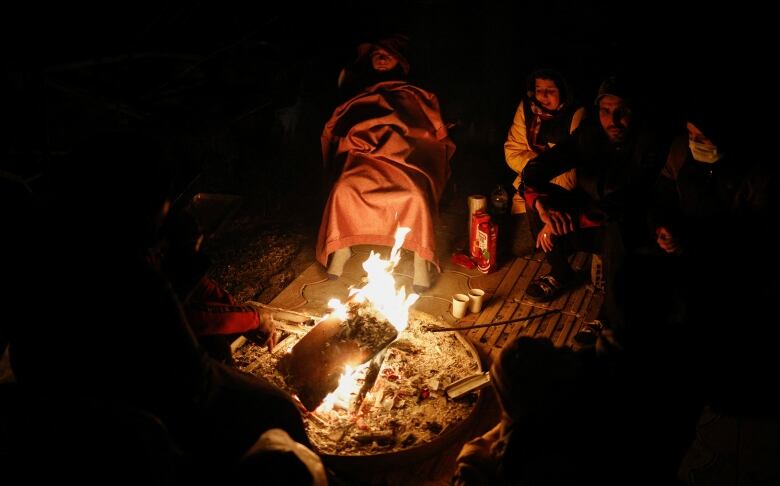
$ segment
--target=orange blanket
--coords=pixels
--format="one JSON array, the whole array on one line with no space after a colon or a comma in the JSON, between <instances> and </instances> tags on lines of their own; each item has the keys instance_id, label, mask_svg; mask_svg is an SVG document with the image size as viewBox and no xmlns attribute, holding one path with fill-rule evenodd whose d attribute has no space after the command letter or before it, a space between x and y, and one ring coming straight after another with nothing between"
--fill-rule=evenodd
<instances>
[{"instance_id":1,"label":"orange blanket","mask_svg":"<svg viewBox=\"0 0 780 486\"><path fill-rule=\"evenodd\" d=\"M442 121L437 98L431 93L402 81L388 81L371 86L337 108L325 126L322 138L324 163L342 167L330 193L321 222L315 255L320 263L327 265L328 255L338 249L358 244L393 245L395 228L399 225L412 228L402 246L439 266L435 248L434 222L438 214L438 203L450 174L449 162L455 148Z\"/></svg>"}]
</instances>

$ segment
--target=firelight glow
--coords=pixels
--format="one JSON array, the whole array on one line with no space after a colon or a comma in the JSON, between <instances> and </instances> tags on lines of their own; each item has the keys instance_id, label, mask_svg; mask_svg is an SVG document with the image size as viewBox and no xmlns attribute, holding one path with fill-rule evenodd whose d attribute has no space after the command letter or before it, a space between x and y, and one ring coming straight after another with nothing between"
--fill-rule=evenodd
<instances>
[{"instance_id":1,"label":"firelight glow","mask_svg":"<svg viewBox=\"0 0 780 486\"><path fill-rule=\"evenodd\" d=\"M334 410L333 409L339 407L344 409L348 408L352 400L352 396L358 393L360 389L358 379L363 376L363 371L370 365L370 361L353 368L351 365L346 365L345 370L339 380L338 387L324 398L322 404L315 410L319 412Z\"/></svg>"},{"instance_id":2,"label":"firelight glow","mask_svg":"<svg viewBox=\"0 0 780 486\"><path fill-rule=\"evenodd\" d=\"M401 333L408 325L409 308L420 298L418 294L412 293L407 296L403 285L398 290L393 275L393 271L401 259L400 249L405 237L411 230L406 227L398 227L395 233L395 242L388 260L383 260L379 254L372 251L363 266L367 273L367 284L355 292L355 300L359 302L367 301Z\"/></svg>"},{"instance_id":3,"label":"firelight glow","mask_svg":"<svg viewBox=\"0 0 780 486\"><path fill-rule=\"evenodd\" d=\"M367 284L359 289L353 289L350 300L359 303L367 302L396 328L399 334L408 326L409 309L419 298L418 294L412 293L407 296L403 286L397 289L393 271L400 261L401 257L400 249L406 236L412 229L405 227L398 227L395 233L395 243L392 249L388 260L382 259L380 254L372 251L363 266L367 273ZM332 410L336 406L348 409L352 396L359 391L358 379L362 376L370 361L354 368L348 365L341 377L337 389L328 395L316 410L318 412L326 412ZM328 307L334 310L331 314L343 320L347 319L348 307L335 298L328 301Z\"/></svg>"}]
</instances>

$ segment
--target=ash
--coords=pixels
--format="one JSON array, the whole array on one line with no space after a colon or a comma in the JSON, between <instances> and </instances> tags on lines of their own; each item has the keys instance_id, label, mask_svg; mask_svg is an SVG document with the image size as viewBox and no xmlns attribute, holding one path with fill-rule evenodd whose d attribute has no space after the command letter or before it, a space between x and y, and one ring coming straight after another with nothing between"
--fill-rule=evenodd
<instances>
[{"instance_id":1,"label":"ash","mask_svg":"<svg viewBox=\"0 0 780 486\"><path fill-rule=\"evenodd\" d=\"M474 411L478 391L456 400L447 399L443 390L450 383L480 371L479 359L455 333L432 333L424 330L426 326L442 324L431 316L420 312L410 311L410 325L387 348L375 382L361 401L357 391L349 398L348 403L340 403L329 412L312 412L304 415L304 420L310 440L320 454L356 456L395 452L421 446L443 435L454 433ZM251 343L246 344L236 352L234 358L237 366L244 371L266 379L292 394L292 390L277 370L278 359L300 339L292 334L283 337L274 353L268 353L266 349ZM367 366L358 382L358 389L364 384Z\"/></svg>"},{"instance_id":2,"label":"ash","mask_svg":"<svg viewBox=\"0 0 780 486\"><path fill-rule=\"evenodd\" d=\"M351 340L360 343L362 347L372 351L371 355L385 347L397 337L397 332L393 326L379 314L373 310L373 306L367 303L350 306L349 318L342 323L342 328L339 334L339 338L344 341Z\"/></svg>"}]
</instances>

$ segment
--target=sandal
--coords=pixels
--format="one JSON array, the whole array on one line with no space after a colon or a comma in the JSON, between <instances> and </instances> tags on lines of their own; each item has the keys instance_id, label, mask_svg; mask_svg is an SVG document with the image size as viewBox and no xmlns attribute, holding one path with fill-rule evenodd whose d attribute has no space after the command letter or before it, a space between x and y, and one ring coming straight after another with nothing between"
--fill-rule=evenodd
<instances>
[{"instance_id":1,"label":"sandal","mask_svg":"<svg viewBox=\"0 0 780 486\"><path fill-rule=\"evenodd\" d=\"M599 319L583 324L583 325L577 334L573 338L576 343L583 345L594 345L600 335L605 328L604 324Z\"/></svg>"},{"instance_id":2,"label":"sandal","mask_svg":"<svg viewBox=\"0 0 780 486\"><path fill-rule=\"evenodd\" d=\"M548 301L553 299L565 288L564 284L550 274L543 275L533 280L526 289L526 295L533 300L542 301Z\"/></svg>"}]
</instances>

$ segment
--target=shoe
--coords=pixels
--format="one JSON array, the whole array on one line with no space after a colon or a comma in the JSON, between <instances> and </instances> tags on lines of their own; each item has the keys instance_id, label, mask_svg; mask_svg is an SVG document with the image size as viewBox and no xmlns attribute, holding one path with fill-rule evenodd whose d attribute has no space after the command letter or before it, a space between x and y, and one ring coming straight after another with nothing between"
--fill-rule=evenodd
<instances>
[{"instance_id":1,"label":"shoe","mask_svg":"<svg viewBox=\"0 0 780 486\"><path fill-rule=\"evenodd\" d=\"M574 341L581 345L594 345L605 328L604 324L599 320L595 320L587 323L584 323L579 332L573 337Z\"/></svg>"},{"instance_id":2,"label":"shoe","mask_svg":"<svg viewBox=\"0 0 780 486\"><path fill-rule=\"evenodd\" d=\"M565 284L549 274L545 274L535 279L527 286L525 294L530 298L537 301L548 301L555 298L566 288Z\"/></svg>"},{"instance_id":3,"label":"shoe","mask_svg":"<svg viewBox=\"0 0 780 486\"><path fill-rule=\"evenodd\" d=\"M351 247L345 247L337 250L331 254L331 261L327 269L328 279L331 280L336 280L342 275L344 266L351 256Z\"/></svg>"}]
</instances>

